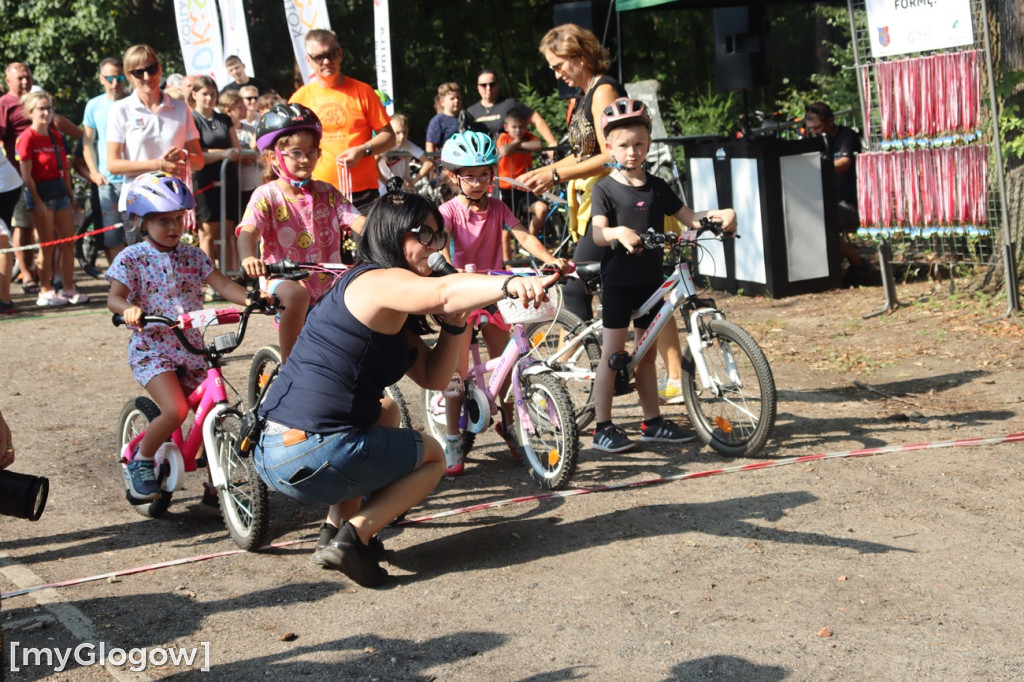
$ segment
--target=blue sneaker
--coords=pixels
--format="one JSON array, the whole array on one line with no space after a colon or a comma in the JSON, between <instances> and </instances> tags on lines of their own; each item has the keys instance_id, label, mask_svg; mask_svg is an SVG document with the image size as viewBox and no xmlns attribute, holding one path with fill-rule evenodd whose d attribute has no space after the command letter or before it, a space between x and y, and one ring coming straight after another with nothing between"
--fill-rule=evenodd
<instances>
[{"instance_id":1,"label":"blue sneaker","mask_svg":"<svg viewBox=\"0 0 1024 682\"><path fill-rule=\"evenodd\" d=\"M124 473L130 496L141 502L154 500L160 497L162 491L155 475L155 466L153 460L135 459L127 465Z\"/></svg>"}]
</instances>

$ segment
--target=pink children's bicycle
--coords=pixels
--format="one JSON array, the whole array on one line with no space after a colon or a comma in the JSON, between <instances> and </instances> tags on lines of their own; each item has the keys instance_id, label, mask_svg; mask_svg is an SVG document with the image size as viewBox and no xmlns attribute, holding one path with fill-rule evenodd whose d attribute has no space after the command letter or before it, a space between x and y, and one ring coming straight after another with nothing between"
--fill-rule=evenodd
<instances>
[{"instance_id":1,"label":"pink children's bicycle","mask_svg":"<svg viewBox=\"0 0 1024 682\"><path fill-rule=\"evenodd\" d=\"M158 450L155 457L156 473L162 489L160 497L139 504L127 491L127 467L150 422L159 415L159 408L149 397L140 396L128 401L121 414L118 429L119 458L129 503L143 516L158 517L167 510L175 491L182 489L184 474L206 466L218 497L222 514L232 540L241 548L250 551L262 546L268 525L268 501L267 488L258 475L250 458L239 446L243 439L243 415L237 408L242 398L230 402L221 368L224 357L236 349L244 338L249 317L253 312L269 313L274 311L257 299L259 292L250 292L250 304L242 311L235 309L206 309L182 314L176 319L153 315L143 316L143 324L162 324L170 327L184 348L191 353L204 356L207 364L207 378L186 398L194 416L185 434L180 428ZM216 336L201 348L194 347L183 332L187 329L207 329L211 326L235 323L238 327L233 331ZM124 325L124 318L117 313L112 318L115 326Z\"/></svg>"},{"instance_id":2,"label":"pink children's bicycle","mask_svg":"<svg viewBox=\"0 0 1024 682\"><path fill-rule=\"evenodd\" d=\"M501 411L502 387L511 376L509 390L514 406L515 429L509 424L501 424L514 455L523 459L533 480L544 489L562 489L568 484L576 468L579 447L574 405L564 385L551 368L532 356L533 347L525 332L524 323L542 324L555 318L558 311L559 288L552 288L549 292L551 299L537 308L525 308L512 298L497 303L506 322L512 325L512 336L500 356L482 362L478 343L479 329L487 323L486 314L477 318L472 327L470 362L462 392L462 408L460 420L465 453L471 448L477 434L485 431ZM425 412L428 429L435 439L444 442L446 429L445 397L441 391L425 390ZM535 274L531 272L513 273L492 271L487 274Z\"/></svg>"}]
</instances>

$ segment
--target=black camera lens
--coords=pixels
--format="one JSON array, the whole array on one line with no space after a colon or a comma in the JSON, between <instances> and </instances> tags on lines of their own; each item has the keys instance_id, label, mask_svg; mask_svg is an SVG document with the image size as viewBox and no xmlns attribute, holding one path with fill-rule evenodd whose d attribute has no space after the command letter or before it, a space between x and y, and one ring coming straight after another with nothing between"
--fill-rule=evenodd
<instances>
[{"instance_id":1,"label":"black camera lens","mask_svg":"<svg viewBox=\"0 0 1024 682\"><path fill-rule=\"evenodd\" d=\"M48 494L49 483L47 478L17 473L5 470L0 470L0 515L15 517L35 521L40 518L44 510Z\"/></svg>"}]
</instances>

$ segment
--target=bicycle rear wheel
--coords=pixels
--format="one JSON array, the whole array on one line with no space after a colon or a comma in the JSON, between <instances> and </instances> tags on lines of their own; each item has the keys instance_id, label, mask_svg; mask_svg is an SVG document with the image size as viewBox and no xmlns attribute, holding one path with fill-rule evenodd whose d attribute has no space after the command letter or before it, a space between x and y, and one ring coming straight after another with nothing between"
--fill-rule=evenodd
<instances>
[{"instance_id":1,"label":"bicycle rear wheel","mask_svg":"<svg viewBox=\"0 0 1024 682\"><path fill-rule=\"evenodd\" d=\"M523 399L532 430L523 421L517 407L515 414L517 431L531 478L544 489L555 490L564 488L570 480L577 466L579 439L572 403L562 383L551 373L528 375L522 378Z\"/></svg>"},{"instance_id":2,"label":"bicycle rear wheel","mask_svg":"<svg viewBox=\"0 0 1024 682\"><path fill-rule=\"evenodd\" d=\"M424 411L425 419L429 433L444 447L446 440L446 431L447 427L445 406L446 400L440 391L429 389L424 389ZM469 453L475 443L476 434L462 429L463 449L463 456Z\"/></svg>"},{"instance_id":3,"label":"bicycle rear wheel","mask_svg":"<svg viewBox=\"0 0 1024 682\"><path fill-rule=\"evenodd\" d=\"M256 403L264 386L276 376L276 372L282 362L280 348L275 345L263 347L257 350L251 362L248 377L246 395L248 408L252 409Z\"/></svg>"},{"instance_id":4,"label":"bicycle rear wheel","mask_svg":"<svg viewBox=\"0 0 1024 682\"><path fill-rule=\"evenodd\" d=\"M723 319L716 319L707 322L703 355L708 368L711 386L704 388L698 375L691 350L687 347L684 353L682 387L689 417L699 437L720 454L732 457L753 456L761 450L771 435L776 417L777 401L776 389L770 366L762 351L752 337L736 324Z\"/></svg>"},{"instance_id":5,"label":"bicycle rear wheel","mask_svg":"<svg viewBox=\"0 0 1024 682\"><path fill-rule=\"evenodd\" d=\"M136 512L146 517L157 518L165 513L172 499L173 492L163 490L158 498L140 503L132 497L128 491L126 464L121 457L125 447L148 427L150 422L161 414L158 406L148 398L140 396L128 401L122 411L119 421L117 447L117 455L122 482L125 486L126 499ZM161 483L171 471L166 462L156 474Z\"/></svg>"},{"instance_id":6,"label":"bicycle rear wheel","mask_svg":"<svg viewBox=\"0 0 1024 682\"><path fill-rule=\"evenodd\" d=\"M385 388L384 395L395 403L401 415L400 425L402 428L411 429L412 427L411 417L408 406L400 389L396 383Z\"/></svg>"},{"instance_id":7,"label":"bicycle rear wheel","mask_svg":"<svg viewBox=\"0 0 1024 682\"><path fill-rule=\"evenodd\" d=\"M214 431L216 446L215 456L225 475L226 487L218 490L222 514L231 539L240 549L252 551L263 545L269 522L268 508L269 504L267 488L258 475L251 457L239 455L238 446L241 439L242 415L234 410L226 410L218 415Z\"/></svg>"},{"instance_id":8,"label":"bicycle rear wheel","mask_svg":"<svg viewBox=\"0 0 1024 682\"><path fill-rule=\"evenodd\" d=\"M586 325L576 314L561 308L553 321L527 323L525 327L526 336L532 347L532 355L551 367L558 378L563 382L574 408L577 428L582 431L593 421L595 414L593 391L594 376L601 360L601 341L599 333L586 333L576 348L555 360L550 360L557 352L582 334Z\"/></svg>"}]
</instances>

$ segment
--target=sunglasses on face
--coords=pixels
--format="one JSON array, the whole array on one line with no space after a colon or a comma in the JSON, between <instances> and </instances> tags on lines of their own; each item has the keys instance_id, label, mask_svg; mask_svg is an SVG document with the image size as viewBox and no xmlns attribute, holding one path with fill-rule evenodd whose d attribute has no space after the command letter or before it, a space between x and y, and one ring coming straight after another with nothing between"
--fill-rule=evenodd
<instances>
[{"instance_id":1,"label":"sunglasses on face","mask_svg":"<svg viewBox=\"0 0 1024 682\"><path fill-rule=\"evenodd\" d=\"M241 98L244 100L247 101L256 101L258 98L258 96L246 96Z\"/></svg>"},{"instance_id":2,"label":"sunglasses on face","mask_svg":"<svg viewBox=\"0 0 1024 682\"><path fill-rule=\"evenodd\" d=\"M491 182L492 176L490 172L477 177L462 175L457 175L458 179L469 184L487 184Z\"/></svg>"},{"instance_id":3,"label":"sunglasses on face","mask_svg":"<svg viewBox=\"0 0 1024 682\"><path fill-rule=\"evenodd\" d=\"M417 236L418 241L420 245L437 250L441 250L446 246L448 239L448 233L443 230L433 230L424 224L418 226L410 229L409 231Z\"/></svg>"},{"instance_id":4,"label":"sunglasses on face","mask_svg":"<svg viewBox=\"0 0 1024 682\"><path fill-rule=\"evenodd\" d=\"M126 78L123 74L119 74L115 75L100 75L107 83L121 82L125 82Z\"/></svg>"},{"instance_id":5,"label":"sunglasses on face","mask_svg":"<svg viewBox=\"0 0 1024 682\"><path fill-rule=\"evenodd\" d=\"M493 82L477 83L478 87L485 88L491 88L496 86L497 85L496 81L491 81Z\"/></svg>"},{"instance_id":6,"label":"sunglasses on face","mask_svg":"<svg viewBox=\"0 0 1024 682\"><path fill-rule=\"evenodd\" d=\"M556 64L550 64L549 67L554 73L564 73L565 67L569 61L569 57Z\"/></svg>"},{"instance_id":7,"label":"sunglasses on face","mask_svg":"<svg viewBox=\"0 0 1024 682\"><path fill-rule=\"evenodd\" d=\"M324 61L330 61L336 59L340 52L339 48L333 48L318 55L306 55L313 63L320 63Z\"/></svg>"},{"instance_id":8,"label":"sunglasses on face","mask_svg":"<svg viewBox=\"0 0 1024 682\"><path fill-rule=\"evenodd\" d=\"M140 80L147 74L151 76L156 75L160 69L160 66L157 62L144 67L128 71L135 78Z\"/></svg>"}]
</instances>

